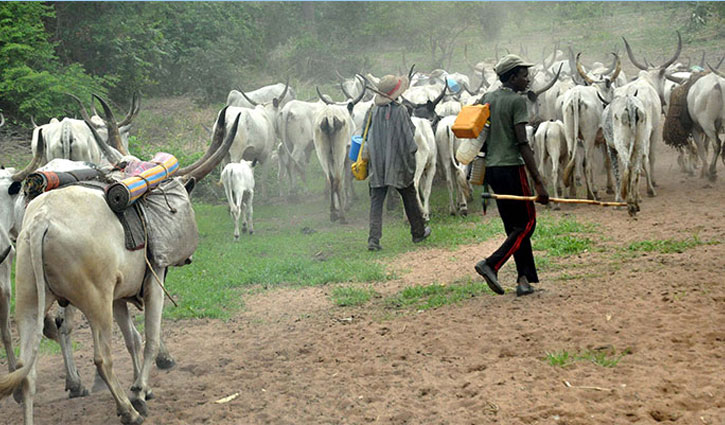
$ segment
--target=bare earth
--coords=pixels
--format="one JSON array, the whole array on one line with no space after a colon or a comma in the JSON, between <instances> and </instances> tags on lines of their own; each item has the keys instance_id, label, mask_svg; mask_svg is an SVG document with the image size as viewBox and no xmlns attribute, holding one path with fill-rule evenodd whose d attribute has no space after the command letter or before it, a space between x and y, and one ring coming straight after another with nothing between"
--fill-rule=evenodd
<instances>
[{"instance_id":1,"label":"bare earth","mask_svg":"<svg viewBox=\"0 0 725 425\"><path fill-rule=\"evenodd\" d=\"M725 279L723 275L724 245L701 245L676 254L640 253L623 263L614 256L615 250L638 240L686 239L697 233L702 240L725 242L725 184L680 174L673 151L663 146L657 164L659 189L657 198L644 198L640 215L634 221L625 211L592 207L565 208L556 214L574 214L579 221L599 223L602 233L593 237L601 249L558 261L566 268L542 273L541 290L529 297L483 295L435 310L403 313L388 309L376 300L360 308L336 308L328 297L331 287L263 291L245 298L247 309L228 323L214 320L165 321L164 335L178 366L170 371L153 370L151 382L157 399L149 401L150 415L145 423L158 424L589 424L664 423L725 425ZM78 400L66 398L60 355L40 357L35 415L37 424L118 424L113 401L106 390ZM476 275L472 267L500 242L499 238L453 252L423 247L393 260L400 279L374 285L375 291L386 296L408 285L451 282ZM564 368L551 366L545 359L547 351L631 350L613 369L582 360ZM86 326L74 334L82 347L75 353L85 384L93 380L92 345ZM115 368L125 386L131 383L131 365L118 333L114 343ZM10 399L2 401L0 423L22 424L21 407ZM512 261L501 272L502 281L511 287L515 276ZM214 402L235 393L238 397L221 405Z\"/></svg>"}]
</instances>

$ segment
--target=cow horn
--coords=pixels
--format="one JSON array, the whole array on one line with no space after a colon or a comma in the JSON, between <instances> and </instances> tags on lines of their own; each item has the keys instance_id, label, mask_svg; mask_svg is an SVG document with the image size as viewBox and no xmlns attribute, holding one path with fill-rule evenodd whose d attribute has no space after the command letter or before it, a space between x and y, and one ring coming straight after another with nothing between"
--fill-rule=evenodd
<instances>
[{"instance_id":1,"label":"cow horn","mask_svg":"<svg viewBox=\"0 0 725 425\"><path fill-rule=\"evenodd\" d=\"M39 127L36 123L33 116L31 115L30 119L31 121L32 126L33 124L33 128L35 128Z\"/></svg>"},{"instance_id":2,"label":"cow horn","mask_svg":"<svg viewBox=\"0 0 725 425\"><path fill-rule=\"evenodd\" d=\"M610 78L611 81L615 81L618 77L620 75L622 66L621 65L621 61L619 57L616 53L612 52L615 58L615 63L616 63L614 72L613 73Z\"/></svg>"},{"instance_id":3,"label":"cow horn","mask_svg":"<svg viewBox=\"0 0 725 425\"><path fill-rule=\"evenodd\" d=\"M110 107L102 98L95 94L91 95L100 102L104 112L105 117L102 117L105 123L108 131L108 137L109 145L113 147L123 155L128 155L128 153L122 144L118 125L116 122Z\"/></svg>"},{"instance_id":4,"label":"cow horn","mask_svg":"<svg viewBox=\"0 0 725 425\"><path fill-rule=\"evenodd\" d=\"M19 182L25 179L28 175L36 170L40 165L45 154L46 145L42 133L43 129L41 127L38 131L38 140L35 154L33 158L29 164L23 169L17 172L10 177L12 181Z\"/></svg>"},{"instance_id":5,"label":"cow horn","mask_svg":"<svg viewBox=\"0 0 725 425\"><path fill-rule=\"evenodd\" d=\"M705 59L706 53L703 49L702 54L700 64L699 66L704 69L705 65Z\"/></svg>"},{"instance_id":6,"label":"cow horn","mask_svg":"<svg viewBox=\"0 0 725 425\"><path fill-rule=\"evenodd\" d=\"M336 68L335 71L335 72L338 78L342 81L346 80L345 79L339 72Z\"/></svg>"},{"instance_id":7,"label":"cow horn","mask_svg":"<svg viewBox=\"0 0 725 425\"><path fill-rule=\"evenodd\" d=\"M680 54L682 49L682 40L679 31L677 31L678 42L678 46L676 51L672 58L666 62L659 68L664 69L665 69L670 66L670 65L676 61Z\"/></svg>"},{"instance_id":8,"label":"cow horn","mask_svg":"<svg viewBox=\"0 0 725 425\"><path fill-rule=\"evenodd\" d=\"M122 160L122 155L116 150L110 147L100 136L97 131L92 122L83 120L89 128L92 133L97 144L104 155L112 164L115 164Z\"/></svg>"},{"instance_id":9,"label":"cow horn","mask_svg":"<svg viewBox=\"0 0 725 425\"><path fill-rule=\"evenodd\" d=\"M472 92L467 85L468 84L463 83L463 87L464 89L469 95L474 96L478 94L477 92Z\"/></svg>"},{"instance_id":10,"label":"cow horn","mask_svg":"<svg viewBox=\"0 0 725 425\"><path fill-rule=\"evenodd\" d=\"M3 114L1 112L0 115L0 127L2 127L5 123L5 119ZM38 126L33 126L36 127ZM32 116L31 117L32 119Z\"/></svg>"},{"instance_id":11,"label":"cow horn","mask_svg":"<svg viewBox=\"0 0 725 425\"><path fill-rule=\"evenodd\" d=\"M140 106L141 102L138 92L134 92L132 98L132 102L129 111L127 115L122 122L117 124L119 128L129 125L132 121L138 114L140 110Z\"/></svg>"},{"instance_id":12,"label":"cow horn","mask_svg":"<svg viewBox=\"0 0 725 425\"><path fill-rule=\"evenodd\" d=\"M410 68L409 72L408 73L408 82L410 83L414 74L414 70L415 64L413 64Z\"/></svg>"},{"instance_id":13,"label":"cow horn","mask_svg":"<svg viewBox=\"0 0 725 425\"><path fill-rule=\"evenodd\" d=\"M724 59L725 61L725 56L722 56L717 65L714 69L719 70L719 69L723 62Z\"/></svg>"},{"instance_id":14,"label":"cow horn","mask_svg":"<svg viewBox=\"0 0 725 425\"><path fill-rule=\"evenodd\" d=\"M363 88L361 92L356 99L352 100L352 104L354 105L361 101L365 94L367 86L363 84Z\"/></svg>"},{"instance_id":15,"label":"cow horn","mask_svg":"<svg viewBox=\"0 0 725 425\"><path fill-rule=\"evenodd\" d=\"M280 102L281 103L284 98L285 97L289 87L289 77L287 77L284 90L283 91L278 98L278 102Z\"/></svg>"},{"instance_id":16,"label":"cow horn","mask_svg":"<svg viewBox=\"0 0 725 425\"><path fill-rule=\"evenodd\" d=\"M638 68L642 70L648 70L647 66L642 64L635 58L631 48L629 44L626 39L627 38L622 37L623 41L624 41L626 50L630 60L634 66L635 65Z\"/></svg>"},{"instance_id":17,"label":"cow horn","mask_svg":"<svg viewBox=\"0 0 725 425\"><path fill-rule=\"evenodd\" d=\"M224 137L226 118L226 113L229 106L225 106L220 112L216 121L212 137L212 141L210 146L202 157L190 165L182 168L176 173L179 175L186 175L188 174L208 160L211 156L222 144Z\"/></svg>"},{"instance_id":18,"label":"cow horn","mask_svg":"<svg viewBox=\"0 0 725 425\"><path fill-rule=\"evenodd\" d=\"M536 91L535 94L537 96L541 95L544 92L550 89L556 82L557 81L563 67L563 62L559 67L557 72L553 79L544 87Z\"/></svg>"},{"instance_id":19,"label":"cow horn","mask_svg":"<svg viewBox=\"0 0 725 425\"><path fill-rule=\"evenodd\" d=\"M77 102L80 107L80 112L83 119L87 124L91 125L96 128L100 128L101 126L96 124L92 122L85 107L80 99L74 95L69 93L65 93L71 97Z\"/></svg>"},{"instance_id":20,"label":"cow horn","mask_svg":"<svg viewBox=\"0 0 725 425\"><path fill-rule=\"evenodd\" d=\"M199 181L207 175L215 168L228 152L236 136L237 131L241 115L241 113L238 113L229 134L227 134L223 144L200 166L189 173L189 177L194 178Z\"/></svg>"},{"instance_id":21,"label":"cow horn","mask_svg":"<svg viewBox=\"0 0 725 425\"><path fill-rule=\"evenodd\" d=\"M241 87L238 88L239 91L246 100L253 106L258 106L258 103L249 98L245 93Z\"/></svg>"},{"instance_id":22,"label":"cow horn","mask_svg":"<svg viewBox=\"0 0 725 425\"><path fill-rule=\"evenodd\" d=\"M443 98L448 88L448 85L446 84L445 83L442 92L438 95L439 96L432 101L432 102L434 106L438 104Z\"/></svg>"},{"instance_id":23,"label":"cow horn","mask_svg":"<svg viewBox=\"0 0 725 425\"><path fill-rule=\"evenodd\" d=\"M343 93L348 99L352 99L353 97L348 93L344 87L343 82L340 82L340 88Z\"/></svg>"},{"instance_id":24,"label":"cow horn","mask_svg":"<svg viewBox=\"0 0 725 425\"><path fill-rule=\"evenodd\" d=\"M324 103L329 105L334 103L326 99L321 93L318 86L316 86L316 90L319 97Z\"/></svg>"},{"instance_id":25,"label":"cow horn","mask_svg":"<svg viewBox=\"0 0 725 425\"><path fill-rule=\"evenodd\" d=\"M603 104L606 107L611 102L606 101L602 96L599 91L598 89L596 92L597 96L599 99Z\"/></svg>"},{"instance_id":26,"label":"cow horn","mask_svg":"<svg viewBox=\"0 0 725 425\"><path fill-rule=\"evenodd\" d=\"M588 85L592 85L594 82L584 71L581 65L579 60L581 53L580 51L576 56L576 68L579 74Z\"/></svg>"},{"instance_id":27,"label":"cow horn","mask_svg":"<svg viewBox=\"0 0 725 425\"><path fill-rule=\"evenodd\" d=\"M12 247L12 245L8 244L8 247L4 250L2 254L0 254L0 263L1 263L6 259L10 252Z\"/></svg>"},{"instance_id":28,"label":"cow horn","mask_svg":"<svg viewBox=\"0 0 725 425\"><path fill-rule=\"evenodd\" d=\"M708 67L713 73L722 78L725 78L725 74L722 73L717 70L717 68L713 68L709 63L707 65Z\"/></svg>"},{"instance_id":29,"label":"cow horn","mask_svg":"<svg viewBox=\"0 0 725 425\"><path fill-rule=\"evenodd\" d=\"M683 84L688 81L686 80L688 79L684 78L676 77L671 74L666 74L665 77L669 80L678 84Z\"/></svg>"}]
</instances>

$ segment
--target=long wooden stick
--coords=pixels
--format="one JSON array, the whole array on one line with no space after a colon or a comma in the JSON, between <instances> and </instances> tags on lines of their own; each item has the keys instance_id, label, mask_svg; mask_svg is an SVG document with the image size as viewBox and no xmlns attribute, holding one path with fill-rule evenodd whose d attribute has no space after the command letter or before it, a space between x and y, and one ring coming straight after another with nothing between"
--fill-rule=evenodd
<instances>
[{"instance_id":1,"label":"long wooden stick","mask_svg":"<svg viewBox=\"0 0 725 425\"><path fill-rule=\"evenodd\" d=\"M573 204L586 204L604 206L624 207L628 205L624 202L614 202L600 201L585 199L576 199L558 198L550 197L549 200L551 202ZM509 195L488 193L484 192L481 196L484 198L506 200L531 201L535 201L538 196L527 196Z\"/></svg>"}]
</instances>

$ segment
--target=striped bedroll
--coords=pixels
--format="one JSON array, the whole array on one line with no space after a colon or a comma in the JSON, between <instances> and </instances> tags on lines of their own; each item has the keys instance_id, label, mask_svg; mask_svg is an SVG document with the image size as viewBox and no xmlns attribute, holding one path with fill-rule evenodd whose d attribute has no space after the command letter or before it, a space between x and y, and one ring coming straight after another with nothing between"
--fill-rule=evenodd
<instances>
[{"instance_id":1,"label":"striped bedroll","mask_svg":"<svg viewBox=\"0 0 725 425\"><path fill-rule=\"evenodd\" d=\"M107 202L113 211L118 212L125 210L143 195L157 186L163 181L172 176L179 168L178 160L172 155L167 153L157 153L151 161L143 162L139 161L129 163L125 169L126 178L118 182L108 186L106 190L106 198Z\"/></svg>"}]
</instances>

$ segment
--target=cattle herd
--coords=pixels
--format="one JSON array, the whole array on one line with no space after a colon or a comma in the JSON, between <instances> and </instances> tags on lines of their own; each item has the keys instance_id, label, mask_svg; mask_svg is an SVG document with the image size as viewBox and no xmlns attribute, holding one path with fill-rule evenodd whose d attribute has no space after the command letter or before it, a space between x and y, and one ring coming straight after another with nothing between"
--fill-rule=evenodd
<instances>
[{"instance_id":1,"label":"cattle herd","mask_svg":"<svg viewBox=\"0 0 725 425\"><path fill-rule=\"evenodd\" d=\"M134 94L127 117L117 123L105 101L95 98L104 107L101 115L93 108L90 115L77 97L83 119L55 119L34 129L32 139L32 161L24 169L0 168L0 330L11 373L0 378L0 398L12 394L23 403L25 423L31 425L37 352L42 333L60 342L66 367L66 387L72 397L87 395L73 363L70 341L74 307L82 311L91 325L98 376L111 391L123 424L141 424L147 412L146 400L153 395L147 378L154 359L160 368L174 364L160 338L161 314L164 294L162 284L168 266L187 264L198 240L195 223L182 228L191 250L165 262L150 261L144 250L130 251L124 248L124 229L104 201L103 191L78 184L44 193L29 201L21 183L32 172L39 170L59 172L91 168L99 171L106 183L119 179L121 165L134 159L128 152L128 131L140 108L140 99ZM595 61L589 68L582 64L583 55L557 48L530 69L531 87L525 94L529 111L529 135L540 171L557 196L568 186L568 197L576 197L576 179L582 179L589 200L600 197L593 170L596 163L605 166L608 192L627 204L629 213L635 215L640 207L639 177L644 173L647 195L655 196L655 148L663 142L663 124L667 120L681 120L685 131L678 148L682 171L691 173L701 163L701 176L715 179L717 158L725 159L721 144L725 121L725 78L717 66L688 67L677 61L683 46L678 32L675 54L659 66L637 59L626 39L623 43L632 64L641 71L632 79L625 76L619 55L613 52L610 66ZM240 88L229 93L226 106L216 115L210 148L199 161L181 169L164 189L164 196L177 196L172 212L186 211L194 222L189 195L195 183L218 165L234 224L234 238L239 238L239 218L244 232L253 233L254 166L276 159L283 196L296 188L298 178L305 182L307 165L314 149L328 184L331 221L344 222L352 190L349 151L351 137L362 132L364 115L371 107L377 77L369 73L346 78L338 73L340 89L348 100L337 103L317 89L319 101L298 101L289 81L246 92ZM430 219L430 192L436 169L447 183L450 213L465 215L472 191L465 168L454 155L461 142L450 129L462 106L476 103L484 93L500 88L492 60L472 64L472 76L437 69L428 73L409 71L410 85L399 100L411 113L417 147L414 183L425 219ZM113 319L119 324L135 368L130 400L114 375L110 359L110 342ZM16 257L16 321L20 337L20 358L13 355L9 325L11 260ZM144 304L146 343L144 347L127 311L128 302ZM45 316L54 301L65 308L57 320ZM678 86L685 90L675 99Z\"/></svg>"}]
</instances>

